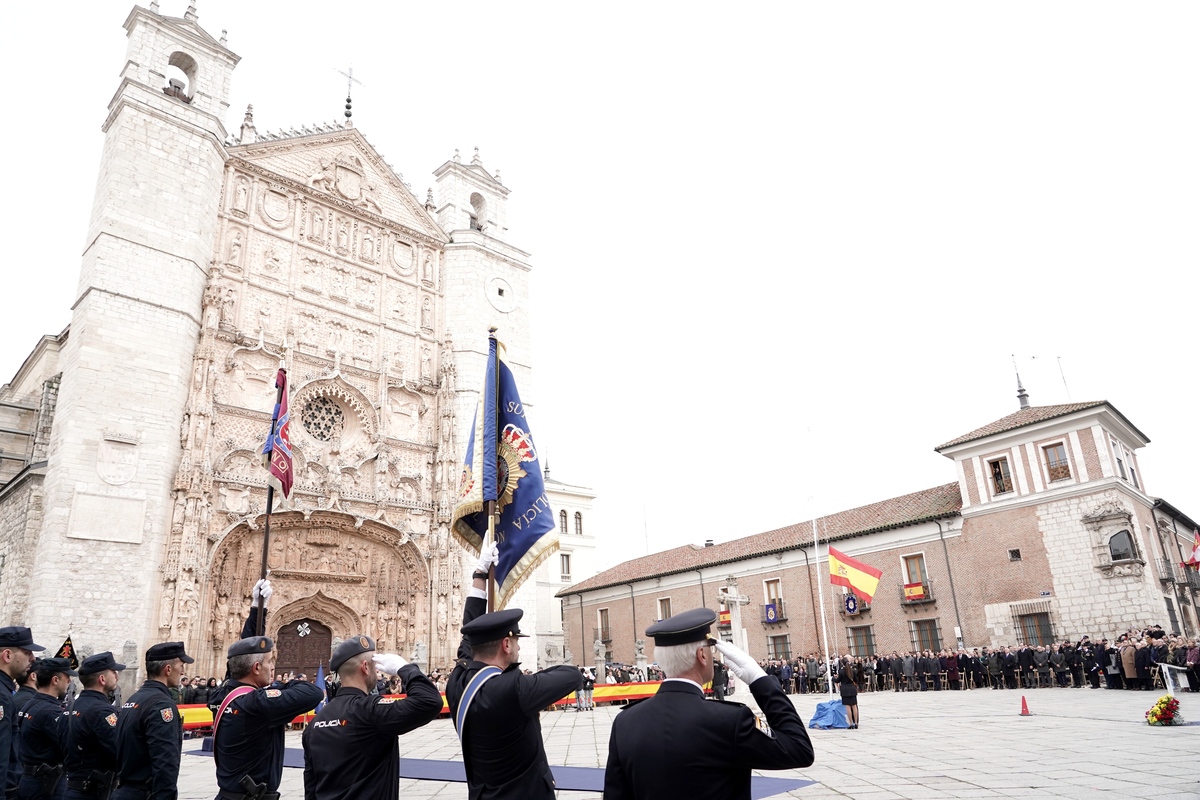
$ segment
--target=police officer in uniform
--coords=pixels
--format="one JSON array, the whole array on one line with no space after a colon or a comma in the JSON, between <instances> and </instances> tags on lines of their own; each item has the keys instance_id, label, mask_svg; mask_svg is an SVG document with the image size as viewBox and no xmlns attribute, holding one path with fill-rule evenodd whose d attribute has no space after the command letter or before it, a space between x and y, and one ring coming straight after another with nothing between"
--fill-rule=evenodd
<instances>
[{"instance_id":1,"label":"police officer in uniform","mask_svg":"<svg viewBox=\"0 0 1200 800\"><path fill-rule=\"evenodd\" d=\"M228 680L210 695L208 705L214 712L214 758L220 800L277 800L283 767L285 729L294 718L314 709L324 696L323 688L299 679L272 687L277 654L271 637L249 635L230 646L227 652ZM273 593L268 580L260 580L252 592L255 602L260 592L266 602ZM255 604L243 632L244 636L253 630L257 608Z\"/></svg>"},{"instance_id":2,"label":"police officer in uniform","mask_svg":"<svg viewBox=\"0 0 1200 800\"><path fill-rule=\"evenodd\" d=\"M112 653L107 651L85 658L78 670L83 689L77 698L68 717L68 737L65 763L66 771L66 789L64 800L106 800L115 784L116 768L118 710L111 705L112 695L118 684L119 672L125 669L125 665L115 661Z\"/></svg>"},{"instance_id":3,"label":"police officer in uniform","mask_svg":"<svg viewBox=\"0 0 1200 800\"><path fill-rule=\"evenodd\" d=\"M61 781L66 750L68 721L61 705L71 678L77 675L66 658L44 658L33 663L33 670L37 677L37 692L19 713L21 733L20 749L23 772L18 788L17 800L50 800L62 797L64 783Z\"/></svg>"},{"instance_id":4,"label":"police officer in uniform","mask_svg":"<svg viewBox=\"0 0 1200 800\"><path fill-rule=\"evenodd\" d=\"M19 719L20 712L33 696L37 694L37 682L36 674L31 664L23 680L20 681L16 692L13 696L15 710Z\"/></svg>"},{"instance_id":5,"label":"police officer in uniform","mask_svg":"<svg viewBox=\"0 0 1200 800\"><path fill-rule=\"evenodd\" d=\"M19 750L19 720L14 700L18 682L24 681L34 660L34 651L41 652L45 648L33 642L30 629L26 627L11 626L0 628L0 779L4 784L4 800L15 800L21 773Z\"/></svg>"},{"instance_id":6,"label":"police officer in uniform","mask_svg":"<svg viewBox=\"0 0 1200 800\"><path fill-rule=\"evenodd\" d=\"M376 652L375 642L368 636L356 636L343 641L333 652L329 667L340 676L340 687L336 697L329 701L306 728L303 735L305 800L398 800L399 751L398 736L423 726L437 717L442 709L441 694L416 665L406 663L399 655ZM372 694L377 671L401 677L406 698L401 700Z\"/></svg>"},{"instance_id":7,"label":"police officer in uniform","mask_svg":"<svg viewBox=\"0 0 1200 800\"><path fill-rule=\"evenodd\" d=\"M145 653L148 680L122 705L117 724L117 762L119 787L113 794L113 800L176 800L178 793L177 787L183 734L182 719L169 690L178 687L186 664L194 663L194 659L186 654L183 641L154 644Z\"/></svg>"},{"instance_id":8,"label":"police officer in uniform","mask_svg":"<svg viewBox=\"0 0 1200 800\"><path fill-rule=\"evenodd\" d=\"M470 800L554 798L555 786L541 735L539 711L581 687L582 675L573 665L556 665L527 676L518 668L521 608L486 614L486 581L489 567L499 558L496 546L485 549L473 575L473 585L465 602L463 636L458 652L458 661L448 680L446 696L462 745ZM466 706L460 720L459 709Z\"/></svg>"},{"instance_id":9,"label":"police officer in uniform","mask_svg":"<svg viewBox=\"0 0 1200 800\"><path fill-rule=\"evenodd\" d=\"M667 676L655 696L625 708L614 721L610 737L604 792L605 800L675 798L726 800L750 800L752 769L787 769L811 766L815 754L799 714L777 680L767 674L748 654L725 642L714 642L708 637L717 612L702 607L655 623L645 633L655 639L655 658ZM738 703L705 702L702 686L713 677L713 644L723 655L727 667L747 685L765 716L771 732L760 731L750 709Z\"/></svg>"}]
</instances>

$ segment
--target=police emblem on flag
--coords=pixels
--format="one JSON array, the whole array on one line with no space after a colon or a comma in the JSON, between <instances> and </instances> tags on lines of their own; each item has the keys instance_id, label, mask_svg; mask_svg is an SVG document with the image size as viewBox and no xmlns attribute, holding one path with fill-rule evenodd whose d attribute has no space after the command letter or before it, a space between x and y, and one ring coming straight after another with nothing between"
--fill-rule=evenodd
<instances>
[{"instance_id":1,"label":"police emblem on flag","mask_svg":"<svg viewBox=\"0 0 1200 800\"><path fill-rule=\"evenodd\" d=\"M854 593L850 593L845 596L844 603L846 613L853 616L859 612L859 606L857 597Z\"/></svg>"},{"instance_id":2,"label":"police emblem on flag","mask_svg":"<svg viewBox=\"0 0 1200 800\"><path fill-rule=\"evenodd\" d=\"M116 726L118 719L117 715L114 713L105 717L105 721L112 727Z\"/></svg>"},{"instance_id":3,"label":"police emblem on flag","mask_svg":"<svg viewBox=\"0 0 1200 800\"><path fill-rule=\"evenodd\" d=\"M173 719L174 713L173 709L162 709L160 712L162 720L165 722L169 722Z\"/></svg>"}]
</instances>

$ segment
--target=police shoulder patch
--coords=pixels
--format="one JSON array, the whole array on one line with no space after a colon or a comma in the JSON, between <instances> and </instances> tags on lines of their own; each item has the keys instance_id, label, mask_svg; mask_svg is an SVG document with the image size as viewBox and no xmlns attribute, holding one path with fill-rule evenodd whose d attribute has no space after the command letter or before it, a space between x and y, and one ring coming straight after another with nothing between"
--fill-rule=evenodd
<instances>
[{"instance_id":1,"label":"police shoulder patch","mask_svg":"<svg viewBox=\"0 0 1200 800\"><path fill-rule=\"evenodd\" d=\"M116 713L112 713L105 717L105 721L112 727L116 726L118 718Z\"/></svg>"},{"instance_id":2,"label":"police shoulder patch","mask_svg":"<svg viewBox=\"0 0 1200 800\"><path fill-rule=\"evenodd\" d=\"M276 698L281 696L282 691L278 689L265 689L265 696L269 698Z\"/></svg>"},{"instance_id":3,"label":"police shoulder patch","mask_svg":"<svg viewBox=\"0 0 1200 800\"><path fill-rule=\"evenodd\" d=\"M400 698L384 696L380 697L377 704L384 705L391 704L397 701Z\"/></svg>"},{"instance_id":4,"label":"police shoulder patch","mask_svg":"<svg viewBox=\"0 0 1200 800\"><path fill-rule=\"evenodd\" d=\"M4 716L4 708L1 704L0 707L0 720L3 720Z\"/></svg>"},{"instance_id":5,"label":"police shoulder patch","mask_svg":"<svg viewBox=\"0 0 1200 800\"><path fill-rule=\"evenodd\" d=\"M169 722L173 720L174 714L174 710L168 708L160 710L161 717L164 722Z\"/></svg>"}]
</instances>

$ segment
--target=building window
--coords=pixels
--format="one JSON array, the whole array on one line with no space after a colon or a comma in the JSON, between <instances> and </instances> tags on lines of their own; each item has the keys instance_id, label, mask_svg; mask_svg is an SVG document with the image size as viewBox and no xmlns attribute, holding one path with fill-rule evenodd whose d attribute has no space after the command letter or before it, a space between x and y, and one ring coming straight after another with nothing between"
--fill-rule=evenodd
<instances>
[{"instance_id":1,"label":"building window","mask_svg":"<svg viewBox=\"0 0 1200 800\"><path fill-rule=\"evenodd\" d=\"M1011 562L1021 561L1022 557L1020 549L1008 549L1008 557Z\"/></svg>"},{"instance_id":2,"label":"building window","mask_svg":"<svg viewBox=\"0 0 1200 800\"><path fill-rule=\"evenodd\" d=\"M1136 488L1140 489L1136 475L1135 469L1131 463L1128 469L1130 477L1130 480L1135 487Z\"/></svg>"},{"instance_id":3,"label":"building window","mask_svg":"<svg viewBox=\"0 0 1200 800\"><path fill-rule=\"evenodd\" d=\"M1135 553L1132 539L1129 530L1121 530L1110 538L1109 543L1110 558L1114 562L1118 561L1131 560L1135 558Z\"/></svg>"},{"instance_id":4,"label":"building window","mask_svg":"<svg viewBox=\"0 0 1200 800\"><path fill-rule=\"evenodd\" d=\"M658 599L658 620L668 619L671 615L671 601L669 597Z\"/></svg>"},{"instance_id":5,"label":"building window","mask_svg":"<svg viewBox=\"0 0 1200 800\"><path fill-rule=\"evenodd\" d=\"M937 619L912 620L911 636L914 650L931 650L936 651L941 649L941 640Z\"/></svg>"},{"instance_id":6,"label":"building window","mask_svg":"<svg viewBox=\"0 0 1200 800\"><path fill-rule=\"evenodd\" d=\"M484 231L487 211L486 206L486 202L481 194L477 193L472 193L470 200L472 211L469 216L469 226L471 230Z\"/></svg>"},{"instance_id":7,"label":"building window","mask_svg":"<svg viewBox=\"0 0 1200 800\"><path fill-rule=\"evenodd\" d=\"M559 518L561 534L566 535L568 531L568 518L566 510L560 510Z\"/></svg>"},{"instance_id":8,"label":"building window","mask_svg":"<svg viewBox=\"0 0 1200 800\"><path fill-rule=\"evenodd\" d=\"M993 493L997 495L1013 491L1011 475L1007 458L1001 458L987 462L989 465L989 473L991 477L993 485Z\"/></svg>"},{"instance_id":9,"label":"building window","mask_svg":"<svg viewBox=\"0 0 1200 800\"><path fill-rule=\"evenodd\" d=\"M561 580L566 581L571 580L571 558L570 554L560 553Z\"/></svg>"},{"instance_id":10,"label":"building window","mask_svg":"<svg viewBox=\"0 0 1200 800\"><path fill-rule=\"evenodd\" d=\"M1124 461L1122 457L1124 453L1122 448L1115 439L1110 440L1114 457L1117 467L1117 471L1120 478L1128 480Z\"/></svg>"},{"instance_id":11,"label":"building window","mask_svg":"<svg viewBox=\"0 0 1200 800\"><path fill-rule=\"evenodd\" d=\"M611 641L611 630L609 624L609 610L606 608L599 609L597 618L598 624L594 638L603 642L607 642Z\"/></svg>"},{"instance_id":12,"label":"building window","mask_svg":"<svg viewBox=\"0 0 1200 800\"><path fill-rule=\"evenodd\" d=\"M1043 447L1048 476L1051 482L1069 479L1071 477L1070 468L1066 455L1065 446L1061 443Z\"/></svg>"},{"instance_id":13,"label":"building window","mask_svg":"<svg viewBox=\"0 0 1200 800\"><path fill-rule=\"evenodd\" d=\"M1023 614L1016 617L1016 631L1019 644L1028 645L1032 647L1043 646L1049 646L1056 640L1052 628L1049 613L1039 613Z\"/></svg>"},{"instance_id":14,"label":"building window","mask_svg":"<svg viewBox=\"0 0 1200 800\"><path fill-rule=\"evenodd\" d=\"M782 599L781 590L781 583L780 579L771 579L764 582L765 602L768 604L776 603Z\"/></svg>"},{"instance_id":15,"label":"building window","mask_svg":"<svg viewBox=\"0 0 1200 800\"><path fill-rule=\"evenodd\" d=\"M768 658L773 659L787 660L791 658L790 643L790 638L788 634L768 636Z\"/></svg>"},{"instance_id":16,"label":"building window","mask_svg":"<svg viewBox=\"0 0 1200 800\"><path fill-rule=\"evenodd\" d=\"M909 584L920 583L928 583L923 554L903 556L905 575L905 583Z\"/></svg>"},{"instance_id":17,"label":"building window","mask_svg":"<svg viewBox=\"0 0 1200 800\"><path fill-rule=\"evenodd\" d=\"M854 656L870 656L875 655L875 639L872 625L848 627L847 632L850 654Z\"/></svg>"},{"instance_id":18,"label":"building window","mask_svg":"<svg viewBox=\"0 0 1200 800\"><path fill-rule=\"evenodd\" d=\"M576 512L574 517L575 525L575 531L576 535L583 535L582 522L582 512Z\"/></svg>"}]
</instances>

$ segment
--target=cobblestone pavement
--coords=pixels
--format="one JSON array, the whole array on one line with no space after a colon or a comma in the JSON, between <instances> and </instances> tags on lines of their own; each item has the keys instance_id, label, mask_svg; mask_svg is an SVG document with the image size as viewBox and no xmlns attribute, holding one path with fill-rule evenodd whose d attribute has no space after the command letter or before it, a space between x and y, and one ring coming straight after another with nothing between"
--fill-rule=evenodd
<instances>
[{"instance_id":1,"label":"cobblestone pavement","mask_svg":"<svg viewBox=\"0 0 1200 800\"><path fill-rule=\"evenodd\" d=\"M807 770L761 773L777 777L796 777L820 782L779 797L870 800L897 798L1151 798L1155 800L1200 799L1200 725L1156 729L1144 724L1143 715L1160 693L1081 689L1037 689L1025 692L1033 717L1019 717L1021 691L972 690L968 692L870 693L860 696L861 728L857 730L811 731L817 762ZM581 714L572 711L543 713L542 726L551 765L604 767L612 720L619 711L608 707ZM450 760L462 758L449 720L439 720L400 739L403 757ZM184 755L180 783L180 800L210 800L216 795L212 760ZM399 783L401 798L449 800L467 797L465 784L404 780ZM284 769L283 798L303 797L302 770ZM1200 695L1180 694L1183 717L1200 722ZM805 722L825 695L799 695L792 698ZM563 791L559 800L598 800L600 794ZM288 747L300 747L299 732L288 733ZM185 751L200 748L200 741L184 741Z\"/></svg>"}]
</instances>

